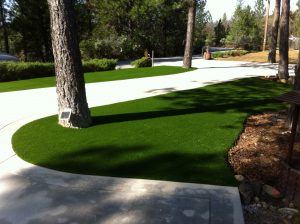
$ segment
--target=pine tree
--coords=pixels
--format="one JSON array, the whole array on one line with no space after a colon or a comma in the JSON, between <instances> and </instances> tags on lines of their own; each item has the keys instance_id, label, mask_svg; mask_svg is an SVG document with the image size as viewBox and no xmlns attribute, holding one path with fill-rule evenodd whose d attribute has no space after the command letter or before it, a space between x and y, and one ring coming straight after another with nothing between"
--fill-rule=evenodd
<instances>
[{"instance_id":1,"label":"pine tree","mask_svg":"<svg viewBox=\"0 0 300 224\"><path fill-rule=\"evenodd\" d=\"M188 0L188 19L187 28L186 39L184 56L183 61L183 67L186 68L191 68L192 64L193 45L193 40L195 24L196 10L196 0Z\"/></svg>"},{"instance_id":2,"label":"pine tree","mask_svg":"<svg viewBox=\"0 0 300 224\"><path fill-rule=\"evenodd\" d=\"M289 77L288 66L289 63L288 59L289 47L289 22L290 4L290 0L283 0L282 3L282 12L280 20L279 29L279 41L280 39L279 46L279 58L278 75L279 79L287 81Z\"/></svg>"},{"instance_id":3,"label":"pine tree","mask_svg":"<svg viewBox=\"0 0 300 224\"><path fill-rule=\"evenodd\" d=\"M276 63L276 52L278 36L278 32L280 15L280 8L281 0L275 0L275 7L274 11L272 28L271 35L271 42L269 48L270 49L268 57L268 61L271 63Z\"/></svg>"},{"instance_id":4,"label":"pine tree","mask_svg":"<svg viewBox=\"0 0 300 224\"><path fill-rule=\"evenodd\" d=\"M70 120L59 120L59 124L65 127L76 128L87 128L91 123L91 119L86 97L85 86L82 68L82 64L77 36L74 14L74 9L73 0L48 0L51 21L52 41L55 64L58 101L58 110L59 114L66 109L71 109L72 112Z\"/></svg>"}]
</instances>

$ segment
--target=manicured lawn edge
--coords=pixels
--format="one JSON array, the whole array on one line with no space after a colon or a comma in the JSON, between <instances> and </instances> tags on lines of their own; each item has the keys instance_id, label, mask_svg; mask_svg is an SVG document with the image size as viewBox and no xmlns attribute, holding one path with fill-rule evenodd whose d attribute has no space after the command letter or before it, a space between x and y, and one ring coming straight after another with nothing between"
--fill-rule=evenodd
<instances>
[{"instance_id":1,"label":"manicured lawn edge","mask_svg":"<svg viewBox=\"0 0 300 224\"><path fill-rule=\"evenodd\" d=\"M244 128L244 121L249 115L268 111L285 109L287 105L276 102L273 97L289 90L289 86L255 78L250 78L208 86L201 88L176 92L164 95L92 108L93 126L87 129L74 130L63 128L57 125L57 116L40 119L24 126L15 133L12 140L14 149L19 156L25 160L34 164L62 171L85 174L175 181L230 186L236 186L232 171L227 162L227 154Z\"/></svg>"},{"instance_id":2,"label":"manicured lawn edge","mask_svg":"<svg viewBox=\"0 0 300 224\"><path fill-rule=\"evenodd\" d=\"M97 72L85 73L85 82L90 83L110 81L124 80L129 79L150 77L166 75L177 74L187 72L195 69L186 69L181 67L171 66L158 66L151 68L137 68L125 69L109 71ZM43 78L38 78L25 80L6 82L0 82L0 92L6 92L24 90L39 88L54 87L55 85L55 77L47 77Z\"/></svg>"}]
</instances>

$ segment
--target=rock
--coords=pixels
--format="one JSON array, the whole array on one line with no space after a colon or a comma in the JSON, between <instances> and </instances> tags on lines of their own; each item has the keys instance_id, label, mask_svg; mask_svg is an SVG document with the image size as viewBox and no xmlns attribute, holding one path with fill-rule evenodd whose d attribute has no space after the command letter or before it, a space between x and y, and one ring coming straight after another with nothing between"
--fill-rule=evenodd
<instances>
[{"instance_id":1,"label":"rock","mask_svg":"<svg viewBox=\"0 0 300 224\"><path fill-rule=\"evenodd\" d=\"M289 203L289 208L295 208L295 207L294 203L290 202L292 203Z\"/></svg>"},{"instance_id":2,"label":"rock","mask_svg":"<svg viewBox=\"0 0 300 224\"><path fill-rule=\"evenodd\" d=\"M245 204L249 204L252 200L253 196L254 198L254 193L252 189L252 187L250 183L246 181L242 182L239 186L239 191L241 195L242 199Z\"/></svg>"},{"instance_id":3,"label":"rock","mask_svg":"<svg viewBox=\"0 0 300 224\"><path fill-rule=\"evenodd\" d=\"M260 200L259 197L255 196L257 197L254 197L254 201L257 203L261 201Z\"/></svg>"},{"instance_id":4,"label":"rock","mask_svg":"<svg viewBox=\"0 0 300 224\"><path fill-rule=\"evenodd\" d=\"M299 212L299 210L292 208L279 208L278 211L286 214L293 215Z\"/></svg>"},{"instance_id":5,"label":"rock","mask_svg":"<svg viewBox=\"0 0 300 224\"><path fill-rule=\"evenodd\" d=\"M235 175L235 177L234 175L235 179L239 182L243 182L245 179L243 175Z\"/></svg>"},{"instance_id":6,"label":"rock","mask_svg":"<svg viewBox=\"0 0 300 224\"><path fill-rule=\"evenodd\" d=\"M263 206L259 203L258 203L255 205L259 208L261 208Z\"/></svg>"},{"instance_id":7,"label":"rock","mask_svg":"<svg viewBox=\"0 0 300 224\"><path fill-rule=\"evenodd\" d=\"M273 198L279 198L281 197L281 193L275 188L269 185L263 185L263 189L262 187L264 193L265 193L269 196Z\"/></svg>"},{"instance_id":8,"label":"rock","mask_svg":"<svg viewBox=\"0 0 300 224\"><path fill-rule=\"evenodd\" d=\"M250 183L251 187L253 192L255 196L259 196L261 192L261 184L257 181L253 181L251 182Z\"/></svg>"},{"instance_id":9,"label":"rock","mask_svg":"<svg viewBox=\"0 0 300 224\"><path fill-rule=\"evenodd\" d=\"M263 201L264 202L261 202L262 207L266 209L268 208L268 204L267 203Z\"/></svg>"}]
</instances>

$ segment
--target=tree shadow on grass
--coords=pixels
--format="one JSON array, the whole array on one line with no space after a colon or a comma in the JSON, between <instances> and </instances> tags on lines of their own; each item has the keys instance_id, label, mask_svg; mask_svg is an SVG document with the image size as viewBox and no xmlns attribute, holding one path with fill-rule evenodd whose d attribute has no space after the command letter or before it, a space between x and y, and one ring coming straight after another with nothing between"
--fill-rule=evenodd
<instances>
[{"instance_id":1,"label":"tree shadow on grass","mask_svg":"<svg viewBox=\"0 0 300 224\"><path fill-rule=\"evenodd\" d=\"M68 172L95 175L136 178L185 182L222 185L234 185L235 183L230 168L226 165L225 156L219 153L204 152L200 150L196 153L187 153L183 151L182 153L168 151L160 152L156 151L152 152L152 146L148 145L144 145L124 147L111 145L107 146L102 146L91 148L85 148L75 152L63 153L47 159L47 161L41 161L36 163L37 165Z\"/></svg>"},{"instance_id":2,"label":"tree shadow on grass","mask_svg":"<svg viewBox=\"0 0 300 224\"><path fill-rule=\"evenodd\" d=\"M278 103L272 98L288 90L288 86L284 85L280 85L270 81L263 80L256 78L249 78L226 83L217 84L212 86L184 91L180 91L164 95L158 96L162 103L169 106L163 107L153 108L153 111L136 112L134 111L128 113L120 114L97 116L93 117L93 125L97 125L120 122L140 120L156 118L191 114L209 112L222 113L233 112L251 114L255 114L264 111L277 110L287 107L283 104Z\"/></svg>"}]
</instances>

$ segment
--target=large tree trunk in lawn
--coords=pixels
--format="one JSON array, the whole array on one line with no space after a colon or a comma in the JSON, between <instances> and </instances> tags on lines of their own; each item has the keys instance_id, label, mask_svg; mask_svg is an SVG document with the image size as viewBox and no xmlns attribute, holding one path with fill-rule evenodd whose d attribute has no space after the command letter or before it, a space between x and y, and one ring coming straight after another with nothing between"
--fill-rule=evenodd
<instances>
[{"instance_id":1,"label":"large tree trunk in lawn","mask_svg":"<svg viewBox=\"0 0 300 224\"><path fill-rule=\"evenodd\" d=\"M63 127L80 128L88 127L91 123L91 119L86 97L85 85L84 81L81 58L80 53L75 24L74 11L74 0L48 0L49 9L50 11L52 38L53 52L55 64L56 76L56 82L58 101L58 109L59 115L65 108L70 108L72 112L70 120L60 120L59 122Z\"/></svg>"},{"instance_id":2,"label":"large tree trunk in lawn","mask_svg":"<svg viewBox=\"0 0 300 224\"><path fill-rule=\"evenodd\" d=\"M196 0L188 0L189 7L188 12L188 20L187 27L186 40L184 56L183 63L183 67L186 68L191 68L192 64L193 45L193 40L195 23L196 5Z\"/></svg>"},{"instance_id":3,"label":"large tree trunk in lawn","mask_svg":"<svg viewBox=\"0 0 300 224\"><path fill-rule=\"evenodd\" d=\"M279 31L279 59L278 75L279 79L287 81L289 77L288 68L289 60L288 62L289 40L289 24L290 4L290 0L283 0L282 3L282 11L280 20Z\"/></svg>"},{"instance_id":4,"label":"large tree trunk in lawn","mask_svg":"<svg viewBox=\"0 0 300 224\"><path fill-rule=\"evenodd\" d=\"M272 28L271 35L271 42L269 47L270 49L268 57L268 61L271 63L276 63L276 52L278 37L278 32L280 16L280 8L281 0L275 0L275 5Z\"/></svg>"}]
</instances>

